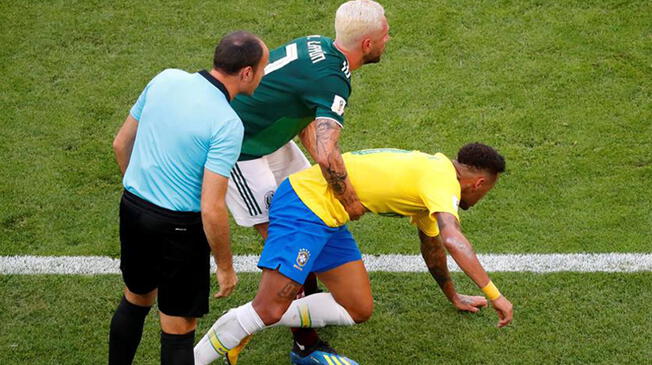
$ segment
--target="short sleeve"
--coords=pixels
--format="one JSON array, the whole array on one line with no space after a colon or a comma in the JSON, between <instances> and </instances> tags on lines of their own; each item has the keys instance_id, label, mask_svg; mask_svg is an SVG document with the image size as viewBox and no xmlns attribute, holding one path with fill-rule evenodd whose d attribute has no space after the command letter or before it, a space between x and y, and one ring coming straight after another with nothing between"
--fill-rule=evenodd
<instances>
[{"instance_id":1,"label":"short sleeve","mask_svg":"<svg viewBox=\"0 0 652 365\"><path fill-rule=\"evenodd\" d=\"M241 120L233 119L226 122L212 137L205 165L206 168L213 172L229 178L233 167L240 154L244 131Z\"/></svg>"},{"instance_id":2,"label":"short sleeve","mask_svg":"<svg viewBox=\"0 0 652 365\"><path fill-rule=\"evenodd\" d=\"M434 213L449 213L455 216L459 221L458 208L459 210L460 189L459 184L454 174L445 175L439 174L429 174L422 177L419 186L419 195L427 210L423 214L412 217L411 222L421 229L427 235L433 237L438 235L439 231L436 219Z\"/></svg>"},{"instance_id":3,"label":"short sleeve","mask_svg":"<svg viewBox=\"0 0 652 365\"><path fill-rule=\"evenodd\" d=\"M434 216L424 211L424 213L410 217L410 223L414 225L421 231L425 234L430 237L435 237L439 234L439 230L437 222Z\"/></svg>"},{"instance_id":4,"label":"short sleeve","mask_svg":"<svg viewBox=\"0 0 652 365\"><path fill-rule=\"evenodd\" d=\"M335 75L330 75L314 82L311 90L307 90L304 95L304 99L308 106L315 109L315 118L328 118L333 119L343 126L344 122L344 113L350 94L350 86L343 76Z\"/></svg>"},{"instance_id":5,"label":"short sleeve","mask_svg":"<svg viewBox=\"0 0 652 365\"><path fill-rule=\"evenodd\" d=\"M150 87L154 80L153 78L148 84L141 93L136 102L132 107L130 111L130 115L135 119L139 121L140 121L142 112L146 102L147 94L148 91Z\"/></svg>"}]
</instances>

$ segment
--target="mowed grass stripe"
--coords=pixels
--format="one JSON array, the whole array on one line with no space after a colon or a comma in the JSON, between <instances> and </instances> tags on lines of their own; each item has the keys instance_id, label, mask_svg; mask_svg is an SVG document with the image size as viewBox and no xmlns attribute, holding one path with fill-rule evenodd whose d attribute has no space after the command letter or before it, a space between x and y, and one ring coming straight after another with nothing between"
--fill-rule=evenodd
<instances>
[{"instance_id":1,"label":"mowed grass stripe","mask_svg":"<svg viewBox=\"0 0 652 365\"><path fill-rule=\"evenodd\" d=\"M488 254L478 255L486 270L492 272L534 272L538 273L561 272L627 272L652 271L652 254L624 253L605 253L601 254ZM100 256L0 256L0 274L119 274L119 259ZM421 257L417 255L363 255L363 259L368 270L372 272L423 272L427 271ZM259 257L254 255L234 256L234 264L237 272L258 272L257 263ZM447 263L450 270L456 272L462 271L450 257Z\"/></svg>"}]
</instances>

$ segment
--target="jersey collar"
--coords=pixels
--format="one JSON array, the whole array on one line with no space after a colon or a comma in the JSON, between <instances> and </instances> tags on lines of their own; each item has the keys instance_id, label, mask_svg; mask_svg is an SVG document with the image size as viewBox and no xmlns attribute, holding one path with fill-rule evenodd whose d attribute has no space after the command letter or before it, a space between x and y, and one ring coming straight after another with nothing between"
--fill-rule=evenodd
<instances>
[{"instance_id":1,"label":"jersey collar","mask_svg":"<svg viewBox=\"0 0 652 365\"><path fill-rule=\"evenodd\" d=\"M214 77L207 71L206 70L202 70L198 73L202 76L214 86L224 94L228 102L231 100L229 93L224 84Z\"/></svg>"}]
</instances>

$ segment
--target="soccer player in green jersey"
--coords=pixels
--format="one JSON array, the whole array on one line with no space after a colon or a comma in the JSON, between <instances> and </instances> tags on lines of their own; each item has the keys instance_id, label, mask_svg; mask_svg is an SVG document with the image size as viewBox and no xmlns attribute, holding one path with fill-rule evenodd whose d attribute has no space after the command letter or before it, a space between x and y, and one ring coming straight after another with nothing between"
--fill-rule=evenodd
<instances>
[{"instance_id":1,"label":"soccer player in green jersey","mask_svg":"<svg viewBox=\"0 0 652 365\"><path fill-rule=\"evenodd\" d=\"M336 35L335 40L319 35L311 35L293 40L271 51L269 63L265 69L265 75L259 87L252 96L237 96L231 104L243 121L245 132L241 155L233 173L233 179L228 196L229 207L237 223L244 226L254 226L265 238L268 221L268 204L278 184L293 172L307 168L309 164L305 157L291 140L298 135L313 158L322 168L324 174L352 219L358 219L365 211L348 179L337 143L340 131L344 124L344 113L351 90L351 72L365 64L379 62L389 36L389 27L381 4L367 0L354 0L341 5L337 12L335 21Z\"/></svg>"},{"instance_id":2,"label":"soccer player in green jersey","mask_svg":"<svg viewBox=\"0 0 652 365\"><path fill-rule=\"evenodd\" d=\"M351 90L351 72L366 64L379 62L389 38L389 27L382 5L369 0L354 0L342 4L336 12L335 23L336 36L334 40L320 35L311 35L293 40L271 51L269 63L265 69L265 76L253 95L234 99L231 104L242 120L245 128L242 150L239 160L233 168L226 199L230 212L240 226L254 226L263 238L267 237L269 204L278 185L291 174L309 167L310 163L292 140L297 136L316 163L320 165L322 173L351 220L357 220L365 211L347 175L338 144L339 135L344 124L344 113ZM293 329L295 341L293 351L304 357L318 349L332 351L317 335L313 329ZM316 292L316 280L313 275L305 283L307 295ZM229 352L229 361L235 363L241 347Z\"/></svg>"}]
</instances>

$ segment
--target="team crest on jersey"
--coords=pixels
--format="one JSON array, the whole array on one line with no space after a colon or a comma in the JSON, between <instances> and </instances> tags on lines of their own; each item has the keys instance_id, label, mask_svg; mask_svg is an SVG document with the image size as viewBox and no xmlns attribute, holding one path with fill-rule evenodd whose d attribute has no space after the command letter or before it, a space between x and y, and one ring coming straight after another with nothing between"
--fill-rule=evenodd
<instances>
[{"instance_id":1,"label":"team crest on jersey","mask_svg":"<svg viewBox=\"0 0 652 365\"><path fill-rule=\"evenodd\" d=\"M269 191L264 195L264 199L266 207L269 211L271 204L274 194L274 191Z\"/></svg>"},{"instance_id":2,"label":"team crest on jersey","mask_svg":"<svg viewBox=\"0 0 652 365\"><path fill-rule=\"evenodd\" d=\"M307 249L303 248L299 250L296 260L298 267L295 265L296 268L300 270L305 266L308 261L310 257L310 253Z\"/></svg>"},{"instance_id":3,"label":"team crest on jersey","mask_svg":"<svg viewBox=\"0 0 652 365\"><path fill-rule=\"evenodd\" d=\"M455 196L452 197L452 202L453 210L457 212L458 211L459 203L459 199Z\"/></svg>"},{"instance_id":4,"label":"team crest on jersey","mask_svg":"<svg viewBox=\"0 0 652 365\"><path fill-rule=\"evenodd\" d=\"M340 96L338 95L334 95L333 103L331 107L331 110L341 116L344 114L344 109L346 105L346 100Z\"/></svg>"}]
</instances>

